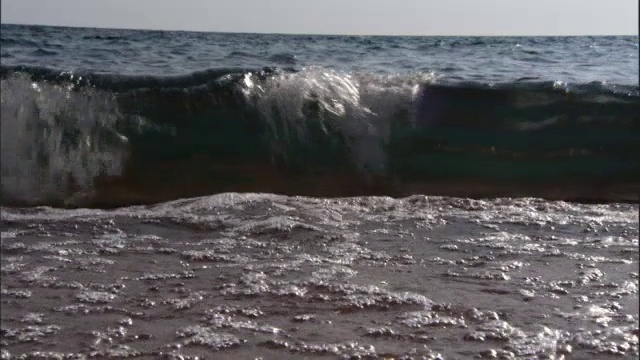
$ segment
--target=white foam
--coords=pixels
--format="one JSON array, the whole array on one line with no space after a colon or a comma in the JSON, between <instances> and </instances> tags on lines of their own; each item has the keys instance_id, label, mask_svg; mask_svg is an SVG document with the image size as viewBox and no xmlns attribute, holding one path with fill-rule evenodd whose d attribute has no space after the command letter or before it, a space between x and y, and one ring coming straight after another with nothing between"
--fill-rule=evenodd
<instances>
[{"instance_id":1,"label":"white foam","mask_svg":"<svg viewBox=\"0 0 640 360\"><path fill-rule=\"evenodd\" d=\"M394 121L402 116L413 122L415 108L414 104L421 85L436 80L436 75L429 73L381 76L369 74L353 74L320 67L307 67L298 72L275 75L263 81L249 73L241 84L243 93L247 101L258 109L271 124L275 134L274 141L284 147L291 138L304 140L308 133L305 111L311 104L324 132L328 132L328 128L337 129L344 137L351 147L352 161L362 169L378 172L384 171L386 163L386 155L382 146L383 140L387 139Z\"/></svg>"},{"instance_id":2,"label":"white foam","mask_svg":"<svg viewBox=\"0 0 640 360\"><path fill-rule=\"evenodd\" d=\"M46 199L64 199L73 193L90 192L95 178L103 174L108 176L119 175L124 163L126 139L112 130L118 115L118 110L114 98L109 94L92 89L74 90L72 86L61 86L43 82L35 83L22 73L1 80L1 173L2 195L5 200L36 202Z\"/></svg>"}]
</instances>

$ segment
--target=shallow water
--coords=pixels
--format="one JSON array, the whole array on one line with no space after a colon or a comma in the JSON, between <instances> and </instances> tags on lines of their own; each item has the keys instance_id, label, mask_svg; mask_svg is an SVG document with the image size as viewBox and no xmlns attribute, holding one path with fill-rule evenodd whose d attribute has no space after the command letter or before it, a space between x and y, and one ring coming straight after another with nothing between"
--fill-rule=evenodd
<instances>
[{"instance_id":1,"label":"shallow water","mask_svg":"<svg viewBox=\"0 0 640 360\"><path fill-rule=\"evenodd\" d=\"M463 359L467 358L630 359L638 357L638 207L628 204L585 205L526 198L485 200L416 196L400 199L373 197L328 199L230 193L146 206L108 210L33 208L2 208L1 277L1 358L82 358L86 357L189 358L392 358Z\"/></svg>"}]
</instances>

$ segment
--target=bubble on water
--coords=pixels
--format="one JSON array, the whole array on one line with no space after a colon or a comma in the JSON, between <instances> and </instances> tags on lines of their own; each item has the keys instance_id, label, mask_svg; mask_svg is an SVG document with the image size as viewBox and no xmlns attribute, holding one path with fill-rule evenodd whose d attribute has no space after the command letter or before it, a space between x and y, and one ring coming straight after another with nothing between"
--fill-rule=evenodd
<instances>
[{"instance_id":1,"label":"bubble on water","mask_svg":"<svg viewBox=\"0 0 640 360\"><path fill-rule=\"evenodd\" d=\"M80 301L85 303L98 304L105 304L110 302L116 298L115 294L107 292L95 291L86 290L76 294L76 299Z\"/></svg>"},{"instance_id":2,"label":"bubble on water","mask_svg":"<svg viewBox=\"0 0 640 360\"><path fill-rule=\"evenodd\" d=\"M466 327L465 321L462 317L456 318L448 316L443 316L431 311L420 311L418 312L411 312L403 314L398 318L401 324L411 328L434 327L447 327L451 326L460 327Z\"/></svg>"},{"instance_id":3,"label":"bubble on water","mask_svg":"<svg viewBox=\"0 0 640 360\"><path fill-rule=\"evenodd\" d=\"M32 325L22 328L1 328L2 338L14 342L23 343L38 342L44 337L53 335L60 331L61 327L57 325L43 325L41 326Z\"/></svg>"},{"instance_id":4,"label":"bubble on water","mask_svg":"<svg viewBox=\"0 0 640 360\"><path fill-rule=\"evenodd\" d=\"M186 346L192 345L203 346L215 351L239 346L246 341L244 341L230 334L224 333L219 333L215 331L215 328L197 325L196 325L183 328L177 331L176 335L180 338L184 338L183 343Z\"/></svg>"}]
</instances>

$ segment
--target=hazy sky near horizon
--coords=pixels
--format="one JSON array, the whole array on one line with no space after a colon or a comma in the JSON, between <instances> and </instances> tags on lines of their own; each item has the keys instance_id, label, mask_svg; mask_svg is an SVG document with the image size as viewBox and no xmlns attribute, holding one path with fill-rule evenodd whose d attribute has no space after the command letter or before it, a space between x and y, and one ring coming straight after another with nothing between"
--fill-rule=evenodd
<instances>
[{"instance_id":1,"label":"hazy sky near horizon","mask_svg":"<svg viewBox=\"0 0 640 360\"><path fill-rule=\"evenodd\" d=\"M1 0L1 23L174 30L292 33L302 34L370 34L393 35L573 35L638 34L638 0L441 0L437 1L419 0L208 0Z\"/></svg>"}]
</instances>

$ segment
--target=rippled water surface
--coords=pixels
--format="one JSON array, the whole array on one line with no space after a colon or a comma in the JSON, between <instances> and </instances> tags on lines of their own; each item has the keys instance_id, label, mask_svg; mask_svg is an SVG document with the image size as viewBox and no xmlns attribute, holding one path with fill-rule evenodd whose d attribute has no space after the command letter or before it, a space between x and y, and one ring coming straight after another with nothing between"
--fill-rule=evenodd
<instances>
[{"instance_id":1,"label":"rippled water surface","mask_svg":"<svg viewBox=\"0 0 640 360\"><path fill-rule=\"evenodd\" d=\"M638 206L625 204L585 205L529 199L475 200L418 196L401 199L370 197L331 199L232 193L182 200L145 207L132 207L115 210L62 210L43 207L15 209L2 207L1 275L2 358L94 358L119 357L185 359L190 358L389 358L464 359L468 358L629 359L638 358Z\"/></svg>"},{"instance_id":2,"label":"rippled water surface","mask_svg":"<svg viewBox=\"0 0 640 360\"><path fill-rule=\"evenodd\" d=\"M265 66L298 68L310 66L319 66L352 72L383 73L434 72L453 80L481 82L510 82L518 79L581 82L601 81L619 84L637 85L638 71L638 36L528 37L462 37L346 36L255 34L213 33L23 26L2 24L2 54L3 66L19 65L44 66L64 71L130 75L181 75L205 69L231 67L260 68Z\"/></svg>"}]
</instances>

